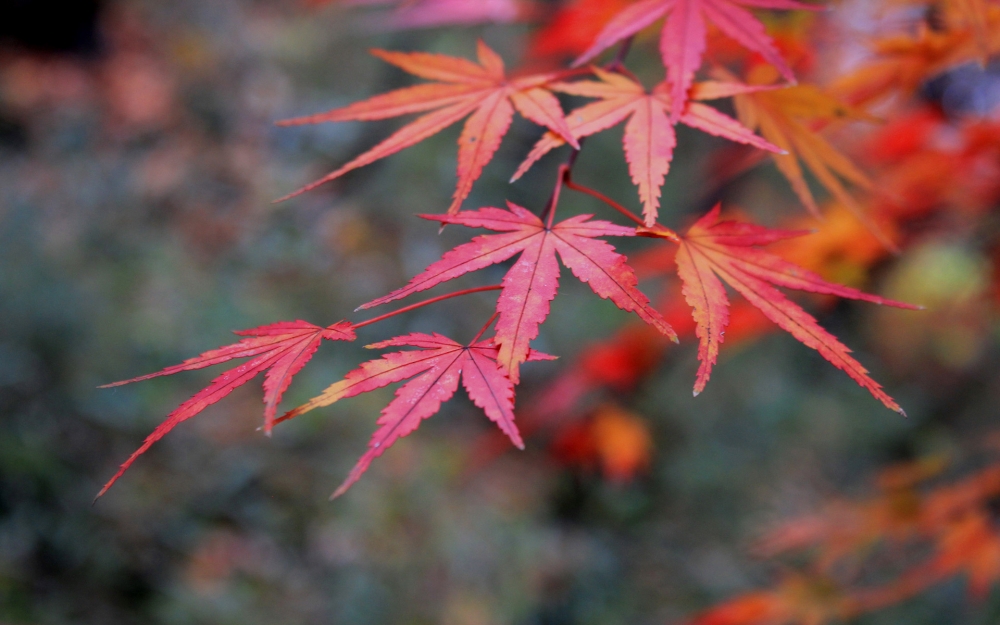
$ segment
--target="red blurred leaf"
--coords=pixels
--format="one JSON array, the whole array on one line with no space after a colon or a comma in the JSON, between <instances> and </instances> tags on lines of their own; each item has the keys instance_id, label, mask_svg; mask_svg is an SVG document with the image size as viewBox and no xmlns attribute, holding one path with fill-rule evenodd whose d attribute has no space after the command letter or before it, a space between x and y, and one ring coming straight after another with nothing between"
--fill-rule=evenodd
<instances>
[{"instance_id":1,"label":"red blurred leaf","mask_svg":"<svg viewBox=\"0 0 1000 625\"><path fill-rule=\"evenodd\" d=\"M530 3L524 0L304 0L311 5L338 4L349 8L371 6L386 7L387 10L378 11L366 16L362 23L376 31L428 28L452 25L471 25L485 23L510 23L527 17L532 13Z\"/></svg>"},{"instance_id":2,"label":"red blurred leaf","mask_svg":"<svg viewBox=\"0 0 1000 625\"><path fill-rule=\"evenodd\" d=\"M562 5L542 29L533 34L528 54L536 57L557 55L576 56L583 53L593 42L607 22L628 4L629 0L573 0Z\"/></svg>"},{"instance_id":3,"label":"red blurred leaf","mask_svg":"<svg viewBox=\"0 0 1000 625\"><path fill-rule=\"evenodd\" d=\"M832 622L840 622L849 611L849 604L841 590L826 578L789 575L773 589L742 594L717 605L688 621L688 625L821 625Z\"/></svg>"},{"instance_id":4,"label":"red blurred leaf","mask_svg":"<svg viewBox=\"0 0 1000 625\"><path fill-rule=\"evenodd\" d=\"M621 483L630 481L641 471L648 469L653 446L652 437L644 419L614 404L603 404L597 408L593 415L583 421L574 423L562 431L553 442L554 451L557 457L566 463L586 467L598 467L605 478L613 482Z\"/></svg>"}]
</instances>

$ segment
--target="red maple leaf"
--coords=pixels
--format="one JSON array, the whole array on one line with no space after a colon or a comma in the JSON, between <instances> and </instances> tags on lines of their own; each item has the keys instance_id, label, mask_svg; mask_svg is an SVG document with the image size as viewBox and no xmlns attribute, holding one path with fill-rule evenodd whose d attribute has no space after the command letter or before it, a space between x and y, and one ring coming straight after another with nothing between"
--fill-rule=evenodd
<instances>
[{"instance_id":1,"label":"red maple leaf","mask_svg":"<svg viewBox=\"0 0 1000 625\"><path fill-rule=\"evenodd\" d=\"M515 383L519 381L518 367L528 356L530 343L538 334L539 326L549 314L549 303L555 296L558 288L559 268L556 258L557 251L563 263L598 295L611 301L624 311L633 311L664 334L676 340L675 333L637 287L638 280L623 255L616 253L611 245L595 236L635 236L635 229L591 219L592 215L574 216L553 226L522 207L509 203L509 210L489 207L450 215L421 215L444 224L456 224L493 230L504 234L478 236L468 243L456 247L415 277L404 287L362 306L367 309L428 289L469 272L502 262L520 253L519 259L506 274L497 306L499 317L495 338L499 346L499 361Z\"/></svg>"},{"instance_id":2,"label":"red maple leaf","mask_svg":"<svg viewBox=\"0 0 1000 625\"><path fill-rule=\"evenodd\" d=\"M251 360L225 372L213 380L210 385L180 405L147 437L143 443L121 466L117 473L106 483L96 497L102 496L131 465L137 458L180 423L198 414L259 374L266 371L264 383L264 431L270 434L278 404L293 378L311 359L323 339L352 341L356 338L351 323L342 321L324 328L300 320L292 322L279 322L251 329L236 331L235 334L247 337L234 344L214 349L158 372L106 385L101 388L108 388L190 370L195 370L226 362L235 358L251 358Z\"/></svg>"},{"instance_id":3,"label":"red maple leaf","mask_svg":"<svg viewBox=\"0 0 1000 625\"><path fill-rule=\"evenodd\" d=\"M637 33L662 17L667 16L661 36L660 48L671 86L670 96L679 107L671 110L671 121L675 124L680 118L696 71L700 68L706 45L706 21L712 22L727 36L760 55L777 69L788 82L795 82L794 75L763 26L745 7L771 9L815 9L823 8L791 0L642 0L621 11L604 28L591 46L574 64L581 65L615 43Z\"/></svg>"},{"instance_id":4,"label":"red maple leaf","mask_svg":"<svg viewBox=\"0 0 1000 625\"><path fill-rule=\"evenodd\" d=\"M396 90L354 104L315 115L282 121L279 125L295 125L339 121L387 119L407 114L429 112L408 124L377 145L326 176L280 199L288 199L417 143L441 131L469 115L458 142L458 182L448 214L457 212L484 168L492 158L512 122L515 108L526 118L555 132L578 148L578 143L569 131L558 100L545 86L557 74L541 74L512 79L506 78L502 58L480 41L477 48L478 64L462 58L420 52L408 53L373 50L371 54L412 74L438 82L417 85Z\"/></svg>"},{"instance_id":5,"label":"red maple leaf","mask_svg":"<svg viewBox=\"0 0 1000 625\"><path fill-rule=\"evenodd\" d=\"M627 119L623 140L623 147L633 182L637 185L647 227L655 223L659 207L660 189L669 170L676 141L673 125L668 117L673 109L668 85L662 82L650 93L639 83L623 75L592 68L600 80L553 84L550 88L563 93L601 99L576 109L566 116L570 131L578 139L603 131ZM717 136L777 153L785 153L782 149L761 138L732 118L704 104L688 102L679 120L686 125ZM696 84L691 93L693 100L709 100L768 89L764 87L714 81ZM539 159L553 149L567 143L561 136L547 132L536 144L515 173L511 181L517 180Z\"/></svg>"},{"instance_id":6,"label":"red maple leaf","mask_svg":"<svg viewBox=\"0 0 1000 625\"><path fill-rule=\"evenodd\" d=\"M775 286L833 295L910 309L919 307L867 294L852 288L826 282L820 276L762 250L758 246L809 233L804 231L773 230L747 223L719 220L720 204L716 206L690 228L685 236L678 238L672 233L663 236L676 239L679 247L676 257L677 270L683 284L682 293L693 310L699 344L699 359L701 363L694 388L695 396L704 389L716 360L729 318L729 304L723 281L737 291L769 319L804 344L816 350L827 360L842 370L890 409L905 414L898 404L882 390L881 386L869 377L865 368L849 355L850 350L817 324L815 319L781 293Z\"/></svg>"},{"instance_id":7,"label":"red maple leaf","mask_svg":"<svg viewBox=\"0 0 1000 625\"><path fill-rule=\"evenodd\" d=\"M451 398L457 389L460 378L473 402L508 436L516 447L523 449L524 445L514 421L514 385L497 362L498 351L491 339L462 345L442 335L415 333L366 346L375 350L391 346L413 346L421 350L394 352L364 363L312 400L282 416L278 421L284 421L323 406L417 376L397 390L396 397L382 412L377 422L381 427L375 432L369 444L369 449L359 460L347 478L333 494L332 499L342 494L359 479L373 461L400 438L412 433L423 420L438 412L441 404ZM546 360L554 357L531 351L526 360Z\"/></svg>"}]
</instances>

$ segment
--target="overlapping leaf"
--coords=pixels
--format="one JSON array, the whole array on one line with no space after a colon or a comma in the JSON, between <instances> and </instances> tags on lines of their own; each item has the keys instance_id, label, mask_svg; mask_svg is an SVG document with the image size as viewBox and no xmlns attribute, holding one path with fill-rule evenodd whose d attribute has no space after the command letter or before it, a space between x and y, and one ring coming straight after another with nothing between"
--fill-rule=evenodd
<instances>
[{"instance_id":1,"label":"overlapping leaf","mask_svg":"<svg viewBox=\"0 0 1000 625\"><path fill-rule=\"evenodd\" d=\"M603 131L627 119L623 141L623 146L633 182L637 185L646 224L650 226L656 221L662 184L669 169L676 141L675 131L669 117L674 109L668 85L663 82L648 94L641 84L625 76L595 68L599 80L552 84L551 89L564 93L600 99L572 111L567 117L571 133L578 139ZM688 102L679 118L680 122L713 135L779 153L781 149L758 136L735 120L711 107L697 102ZM768 88L721 82L706 82L694 86L692 100L710 100ZM515 173L512 181L517 180L539 159L553 149L565 144L565 140L557 134L549 132L539 140Z\"/></svg>"},{"instance_id":2,"label":"overlapping leaf","mask_svg":"<svg viewBox=\"0 0 1000 625\"><path fill-rule=\"evenodd\" d=\"M413 432L423 420L438 412L441 404L451 398L461 381L473 402L508 436L515 446L523 449L524 445L514 421L514 385L497 362L498 351L491 339L464 346L442 335L414 333L367 346L379 349L392 346L412 346L420 350L388 353L381 358L364 363L312 400L282 416L278 421L284 421L323 406L417 376L397 390L396 397L382 412L377 422L380 427L373 435L367 450L332 497L340 496L358 480L374 460L399 439ZM527 356L527 360L543 360L553 358L533 351Z\"/></svg>"},{"instance_id":3,"label":"overlapping leaf","mask_svg":"<svg viewBox=\"0 0 1000 625\"><path fill-rule=\"evenodd\" d=\"M599 34L591 47L576 61L577 65L585 63L615 43L633 35L666 15L666 19L662 33L660 47L670 86L670 97L678 105L670 114L671 121L675 123L681 119L695 73L700 68L706 47L707 22L712 22L719 30L745 47L759 54L790 82L795 82L793 73L766 32L764 27L745 7L760 9L812 9L823 8L791 0L641 0L618 13Z\"/></svg>"},{"instance_id":4,"label":"overlapping leaf","mask_svg":"<svg viewBox=\"0 0 1000 625\"><path fill-rule=\"evenodd\" d=\"M119 470L100 491L98 497L104 494L138 457L180 423L198 414L262 372L266 372L264 383L264 431L270 434L278 404L294 377L311 359L323 339L335 341L352 341L356 338L352 325L344 320L324 328L300 320L291 322L280 322L246 330L236 331L237 335L248 337L234 344L215 349L158 372L107 385L101 388L108 388L190 370L199 369L241 358L251 358L248 362L228 370L213 380L210 385L180 405L147 437L143 443L121 466Z\"/></svg>"},{"instance_id":5,"label":"overlapping leaf","mask_svg":"<svg viewBox=\"0 0 1000 625\"><path fill-rule=\"evenodd\" d=\"M837 176L866 189L871 187L871 181L858 167L817 132L817 126L843 120L873 120L867 114L843 103L814 85L798 85L783 89L737 94L734 101L738 117L743 124L755 130L759 129L764 137L788 153L772 156L782 174L786 177L801 201L814 215L819 216L819 208L805 180L799 161L803 163L825 188L844 205L860 211L860 207Z\"/></svg>"},{"instance_id":6,"label":"overlapping leaf","mask_svg":"<svg viewBox=\"0 0 1000 625\"><path fill-rule=\"evenodd\" d=\"M952 30L940 32L922 24L915 34L896 34L873 40L872 47L876 58L862 65L855 71L834 81L831 90L856 105L874 104L892 96L910 97L931 77L957 65L979 58L981 48L966 30ZM990 54L1000 51L1000 35L996 35L988 42ZM990 23L991 30L1000 33L1000 8Z\"/></svg>"},{"instance_id":7,"label":"overlapping leaf","mask_svg":"<svg viewBox=\"0 0 1000 625\"><path fill-rule=\"evenodd\" d=\"M855 616L904 601L953 576L965 574L972 597L981 601L1000 578L1000 536L995 523L995 503L1000 490L1000 466L995 463L967 478L928 489L919 487L933 477L939 477L948 466L947 457L939 455L892 467L881 474L878 480L879 495L862 501L835 501L819 513L788 521L770 533L758 547L758 554L770 557L782 552L816 551L813 568L825 574L834 574L848 563L848 570L872 566L892 552L891 562L907 561L897 557L901 553L922 554L894 577L877 585L850 590L841 617Z\"/></svg>"},{"instance_id":8,"label":"overlapping leaf","mask_svg":"<svg viewBox=\"0 0 1000 625\"><path fill-rule=\"evenodd\" d=\"M731 286L773 322L842 370L890 409L903 413L898 404L882 390L881 386L869 377L867 370L850 355L850 350L817 324L814 318L784 296L775 286L843 297L911 309L915 306L867 294L852 288L833 284L758 247L783 239L802 235L806 232L774 230L746 223L719 220L720 206L716 205L712 210L696 222L680 240L676 260L678 273L683 283L682 293L693 310L699 342L699 359L701 363L694 388L695 396L704 389L716 360L728 321L729 302L722 282Z\"/></svg>"},{"instance_id":9,"label":"overlapping leaf","mask_svg":"<svg viewBox=\"0 0 1000 625\"><path fill-rule=\"evenodd\" d=\"M592 219L590 215L577 215L551 227L525 208L509 203L509 210L489 207L474 211L464 211L454 215L428 215L423 217L446 223L497 231L503 234L480 236L450 251L403 287L362 307L368 308L411 295L462 275L506 260L518 254L519 258L505 276L497 307L499 314L496 332L500 364L516 384L519 380L519 366L528 356L530 343L538 334L539 326L549 314L550 304L558 289L559 267L556 256L581 280L587 283L596 294L611 301L624 311L631 311L666 335L676 340L676 335L637 286L637 278L623 255L616 253L611 245L595 236L634 236L634 229Z\"/></svg>"},{"instance_id":10,"label":"overlapping leaf","mask_svg":"<svg viewBox=\"0 0 1000 625\"><path fill-rule=\"evenodd\" d=\"M403 88L347 106L315 115L278 122L284 126L339 121L385 119L413 113L426 113L372 148L331 173L281 199L295 196L417 143L468 117L460 136L457 173L458 181L448 213L456 213L484 168L496 152L513 119L515 109L528 119L558 134L574 145L578 145L568 128L557 98L544 86L555 77L550 74L533 75L515 79L507 79L502 58L480 41L477 48L478 64L465 59L430 53L404 53L376 50L373 55L410 73L436 82Z\"/></svg>"}]
</instances>

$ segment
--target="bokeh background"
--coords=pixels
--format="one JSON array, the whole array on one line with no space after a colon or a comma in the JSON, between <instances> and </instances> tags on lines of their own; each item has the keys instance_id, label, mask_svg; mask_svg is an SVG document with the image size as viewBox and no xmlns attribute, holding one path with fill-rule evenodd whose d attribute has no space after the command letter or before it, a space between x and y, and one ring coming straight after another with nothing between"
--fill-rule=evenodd
<instances>
[{"instance_id":1,"label":"bokeh background","mask_svg":"<svg viewBox=\"0 0 1000 625\"><path fill-rule=\"evenodd\" d=\"M228 331L297 317L325 325L349 316L357 305L398 286L467 235L413 217L442 210L453 186L456 128L310 194L276 206L270 201L321 175L384 136L391 122L276 129L274 120L332 108L409 82L403 74L366 55L367 47L432 50L469 57L480 36L515 65L531 27L510 24L379 32L377 18L296 1L12 0L0 6L0 623L99 624L513 623L538 625L670 623L725 596L770 583L782 571L751 556L747 546L769 523L815 508L833 495L867 493L872 474L893 462L933 453L965 453L990 433L1000 402L1000 354L988 247L975 240L926 237L898 256L861 269L867 289L928 304L925 316L847 303L817 308L820 321L850 346L911 415L902 420L793 338L771 332L728 348L703 396L690 396L696 362L693 341L673 349L640 385L590 396L579 415L618 410L650 436L649 463L619 475L565 453L565 435L542 428L523 452L485 453L491 424L461 396L381 458L347 495L332 503L326 499L360 455L391 388L283 424L269 440L259 433L260 385L247 385L155 445L103 499L91 504L101 484L169 411L214 376L205 370L104 391L97 385L146 373L233 340ZM611 335L629 318L567 277L537 346L563 358L527 367L518 407L528 410L590 341ZM436 331L467 339L491 313L486 296L454 300L364 330L357 344L325 344L285 397L288 407L309 398L366 357L362 344L405 331ZM555 158L512 187L505 181L539 131L519 120L466 206L514 201L537 209L549 193ZM721 143L684 132L664 193L665 222L681 224L716 198L709 155ZM991 623L1000 617L1000 596L970 605L960 580L860 622L869 623ZM617 130L588 141L576 177L615 197L633 199ZM801 213L772 166L729 192L769 224ZM565 210L614 215L583 196L566 192ZM640 50L629 60L642 75L655 76L656 58ZM631 255L646 242L620 244Z\"/></svg>"}]
</instances>

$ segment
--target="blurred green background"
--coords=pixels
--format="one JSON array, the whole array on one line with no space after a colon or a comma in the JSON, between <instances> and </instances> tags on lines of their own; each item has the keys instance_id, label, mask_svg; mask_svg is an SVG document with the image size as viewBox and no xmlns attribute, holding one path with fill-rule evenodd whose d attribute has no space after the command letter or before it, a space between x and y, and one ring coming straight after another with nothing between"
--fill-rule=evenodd
<instances>
[{"instance_id":1,"label":"blurred green background","mask_svg":"<svg viewBox=\"0 0 1000 625\"><path fill-rule=\"evenodd\" d=\"M331 170L385 135L394 122L277 129L275 119L326 110L409 82L407 77L364 53L368 47L430 50L470 57L480 36L515 66L528 28L508 25L393 33L366 33L342 13L289 1L121 1L12 3L0 13L0 222L0 623L187 624L407 623L568 625L669 623L728 595L769 584L780 571L747 555L747 545L768 523L813 509L835 493L864 493L876 468L918 455L965 449L990 429L1000 397L1000 363L989 291L989 266L976 248L961 241L928 241L874 270L870 290L942 303L924 322L865 305L839 304L819 320L845 341L911 415L903 421L811 351L778 333L726 350L705 394L691 398L696 359L692 340L670 350L663 365L634 392L610 398L646 419L656 445L649 471L624 484L558 461L544 435L470 472L468 451L493 426L462 396L385 455L344 498L326 500L362 452L392 389L344 402L279 427L269 440L256 431L262 410L259 382L246 386L157 443L104 498L90 505L101 484L169 411L212 379L213 372L195 372L104 391L98 385L152 371L233 340L228 331L297 317L325 325L349 316L357 305L396 287L468 235L455 227L437 237L436 226L412 215L442 211L453 187L457 128L292 201L275 206L270 201ZM368 356L361 345L405 331L436 331L467 340L491 313L490 294L449 302L363 330L357 344L326 344L287 393L287 407L307 399ZM563 360L526 367L518 405L526 407L589 341L610 335L627 317L567 275L537 346ZM537 209L549 194L557 159L549 159L514 187L505 182L539 130L519 119L465 206L496 205L507 199ZM684 132L664 193L665 222L680 224L706 207L707 154L720 143ZM996 622L998 601L970 608L958 582L862 622L922 624ZM588 141L576 178L635 204L616 130ZM745 206L771 222L800 212L770 166L738 191ZM614 214L583 196L566 191L561 210ZM656 59L640 51L629 60L642 75L655 76ZM470 286L500 279L503 269L463 281ZM628 240L619 246L631 254L648 243Z\"/></svg>"}]
</instances>

